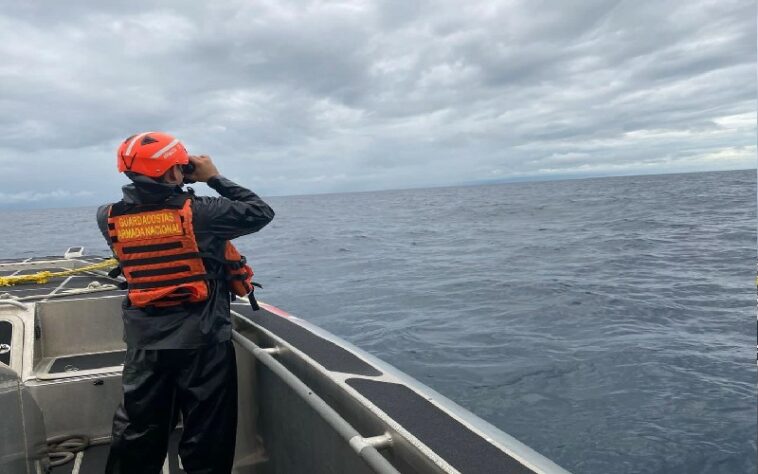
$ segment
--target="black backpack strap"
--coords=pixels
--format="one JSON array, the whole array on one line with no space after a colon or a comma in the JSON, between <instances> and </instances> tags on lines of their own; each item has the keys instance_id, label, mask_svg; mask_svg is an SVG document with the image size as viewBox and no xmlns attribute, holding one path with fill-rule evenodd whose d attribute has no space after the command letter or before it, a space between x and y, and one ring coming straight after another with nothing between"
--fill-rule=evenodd
<instances>
[{"instance_id":1,"label":"black backpack strap","mask_svg":"<svg viewBox=\"0 0 758 474\"><path fill-rule=\"evenodd\" d=\"M254 295L254 291L251 291L247 296L248 299L253 310L253 311L257 311L261 309Z\"/></svg>"},{"instance_id":2,"label":"black backpack strap","mask_svg":"<svg viewBox=\"0 0 758 474\"><path fill-rule=\"evenodd\" d=\"M114 268L108 272L108 277L116 279L118 276L124 274L120 265L119 265Z\"/></svg>"},{"instance_id":3,"label":"black backpack strap","mask_svg":"<svg viewBox=\"0 0 758 474\"><path fill-rule=\"evenodd\" d=\"M122 215L128 212L129 206L122 200L114 203L110 206L109 215L108 217L113 217L117 216Z\"/></svg>"}]
</instances>

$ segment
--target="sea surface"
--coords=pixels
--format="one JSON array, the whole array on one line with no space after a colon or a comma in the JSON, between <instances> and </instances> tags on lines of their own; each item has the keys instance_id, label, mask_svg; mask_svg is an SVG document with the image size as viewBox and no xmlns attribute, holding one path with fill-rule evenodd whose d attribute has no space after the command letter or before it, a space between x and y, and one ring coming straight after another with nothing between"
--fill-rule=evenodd
<instances>
[{"instance_id":1,"label":"sea surface","mask_svg":"<svg viewBox=\"0 0 758 474\"><path fill-rule=\"evenodd\" d=\"M756 473L756 453L756 172L745 171L594 179L275 198L268 199L277 214L273 223L259 233L238 240L238 246L254 264L261 299L315 323L384 359L576 473ZM91 255L108 253L94 222L95 208L0 211L0 258L60 254L70 245L84 245Z\"/></svg>"}]
</instances>

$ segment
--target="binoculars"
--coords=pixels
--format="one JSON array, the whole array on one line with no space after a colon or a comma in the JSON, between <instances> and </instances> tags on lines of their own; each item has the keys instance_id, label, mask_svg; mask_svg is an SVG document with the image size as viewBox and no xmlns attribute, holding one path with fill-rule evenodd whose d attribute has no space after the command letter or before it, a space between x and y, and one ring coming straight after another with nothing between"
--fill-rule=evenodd
<instances>
[{"instance_id":1,"label":"binoculars","mask_svg":"<svg viewBox=\"0 0 758 474\"><path fill-rule=\"evenodd\" d=\"M185 175L183 182L186 184L191 184L196 182L186 177L191 174L195 171L195 165L191 162L181 166L182 173Z\"/></svg>"}]
</instances>

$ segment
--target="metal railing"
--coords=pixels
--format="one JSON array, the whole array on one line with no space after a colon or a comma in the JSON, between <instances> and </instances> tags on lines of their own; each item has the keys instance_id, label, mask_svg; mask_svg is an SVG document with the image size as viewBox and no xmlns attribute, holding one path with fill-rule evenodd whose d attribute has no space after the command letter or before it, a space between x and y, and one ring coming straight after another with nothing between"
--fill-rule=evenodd
<instances>
[{"instance_id":1,"label":"metal railing","mask_svg":"<svg viewBox=\"0 0 758 474\"><path fill-rule=\"evenodd\" d=\"M338 413L316 394L311 389L271 355L277 351L261 348L237 332L233 330L232 339L251 354L275 374L303 400L346 441L356 454L366 462L375 472L383 474L400 474L392 464L378 452L377 448L390 446L392 441L390 435L386 433L368 438L364 437Z\"/></svg>"}]
</instances>

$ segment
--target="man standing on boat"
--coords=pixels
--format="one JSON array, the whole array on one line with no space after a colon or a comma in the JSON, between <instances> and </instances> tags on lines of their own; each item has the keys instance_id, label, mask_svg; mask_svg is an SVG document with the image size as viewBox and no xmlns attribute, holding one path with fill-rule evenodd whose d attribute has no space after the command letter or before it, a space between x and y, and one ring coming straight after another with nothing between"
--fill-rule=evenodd
<instances>
[{"instance_id":1,"label":"man standing on boat","mask_svg":"<svg viewBox=\"0 0 758 474\"><path fill-rule=\"evenodd\" d=\"M189 473L230 473L233 463L237 416L237 387L235 353L231 340L230 293L236 285L248 287L252 273L229 243L232 239L258 231L273 219L274 211L253 192L220 175L209 156L189 156L180 141L164 132L146 132L129 137L120 145L117 155L118 169L131 179L132 183L124 186L122 201L99 207L97 215L98 226L118 259L129 289L123 304L124 336L127 348L123 372L123 399L114 416L111 445L107 466L107 473L159 473L166 457L169 436L175 426L177 411L182 413L183 427L179 450L184 470ZM222 197L196 196L182 187L184 178L206 183Z\"/></svg>"}]
</instances>

